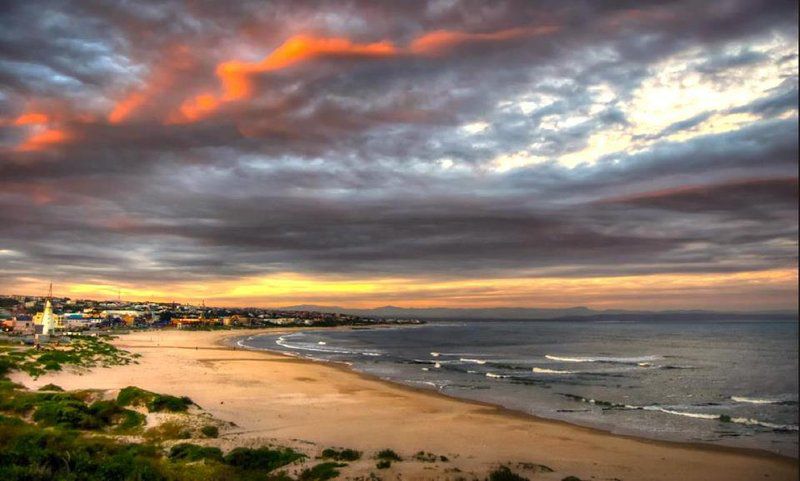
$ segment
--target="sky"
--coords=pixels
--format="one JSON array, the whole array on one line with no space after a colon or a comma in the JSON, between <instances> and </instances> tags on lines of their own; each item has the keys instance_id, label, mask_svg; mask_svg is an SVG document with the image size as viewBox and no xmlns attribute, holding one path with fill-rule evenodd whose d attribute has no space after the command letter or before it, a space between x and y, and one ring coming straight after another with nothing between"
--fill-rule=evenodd
<instances>
[{"instance_id":1,"label":"sky","mask_svg":"<svg viewBox=\"0 0 800 481\"><path fill-rule=\"evenodd\" d=\"M63 1L13 0L0 3L0 293L45 295L50 281L57 296L205 302L211 305L277 306L306 303L352 306L467 307L519 306L651 309L798 310L798 13L795 1L415 1Z\"/></svg>"}]
</instances>

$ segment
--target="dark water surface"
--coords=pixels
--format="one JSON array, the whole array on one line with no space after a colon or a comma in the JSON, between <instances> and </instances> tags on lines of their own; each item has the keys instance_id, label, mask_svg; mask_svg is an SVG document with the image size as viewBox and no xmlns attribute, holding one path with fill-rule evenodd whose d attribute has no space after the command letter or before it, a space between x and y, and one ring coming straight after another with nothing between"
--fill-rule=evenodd
<instances>
[{"instance_id":1,"label":"dark water surface","mask_svg":"<svg viewBox=\"0 0 800 481\"><path fill-rule=\"evenodd\" d=\"M650 438L704 442L762 449L798 457L798 324L794 322L594 322L486 321L482 322L433 322L422 326L341 331L311 331L280 336L260 335L239 340L240 344L251 348L274 350L319 360L348 362L354 369L396 382L437 390L452 396L489 402L540 416Z\"/></svg>"}]
</instances>

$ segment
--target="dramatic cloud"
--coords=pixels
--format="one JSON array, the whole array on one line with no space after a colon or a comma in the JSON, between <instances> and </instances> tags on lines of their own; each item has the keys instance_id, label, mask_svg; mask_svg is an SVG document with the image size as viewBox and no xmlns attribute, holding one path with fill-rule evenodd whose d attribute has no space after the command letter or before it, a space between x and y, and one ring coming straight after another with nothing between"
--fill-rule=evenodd
<instances>
[{"instance_id":1,"label":"dramatic cloud","mask_svg":"<svg viewBox=\"0 0 800 481\"><path fill-rule=\"evenodd\" d=\"M798 230L798 39L796 2L769 1L557 2L441 0L396 2L109 2L89 0L71 3L44 1L10 2L0 10L0 291L36 291L52 279L65 295L100 295L124 287L130 296L201 298L232 304L327 302L360 305L568 305L796 309Z\"/></svg>"}]
</instances>

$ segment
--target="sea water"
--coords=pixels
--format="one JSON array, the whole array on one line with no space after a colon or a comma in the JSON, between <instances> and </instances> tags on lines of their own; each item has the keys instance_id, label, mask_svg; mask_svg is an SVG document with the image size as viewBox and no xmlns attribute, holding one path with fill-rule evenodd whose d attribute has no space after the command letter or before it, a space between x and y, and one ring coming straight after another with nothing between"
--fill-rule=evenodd
<instances>
[{"instance_id":1,"label":"sea water","mask_svg":"<svg viewBox=\"0 0 800 481\"><path fill-rule=\"evenodd\" d=\"M794 322L714 322L477 321L471 322L433 322L419 326L360 329L341 331L307 331L281 335L250 336L237 341L244 347L279 351L323 361L347 362L356 370L400 383L436 390L447 395L497 404L514 410L620 433L667 440L699 442L763 449L789 456L798 457L798 324Z\"/></svg>"}]
</instances>

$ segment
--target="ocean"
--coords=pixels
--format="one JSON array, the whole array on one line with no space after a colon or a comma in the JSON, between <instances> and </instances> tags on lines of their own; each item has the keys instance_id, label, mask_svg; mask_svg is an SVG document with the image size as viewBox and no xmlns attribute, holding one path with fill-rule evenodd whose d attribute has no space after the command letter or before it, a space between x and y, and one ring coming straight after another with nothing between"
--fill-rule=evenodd
<instances>
[{"instance_id":1,"label":"ocean","mask_svg":"<svg viewBox=\"0 0 800 481\"><path fill-rule=\"evenodd\" d=\"M450 396L486 402L534 415L619 433L657 439L697 442L762 449L798 458L798 324L794 322L632 322L494 321L440 322L411 326L333 331L311 330L289 334L252 336L238 340L242 347L278 351L312 359L347 363L355 370L395 382L435 390Z\"/></svg>"}]
</instances>

